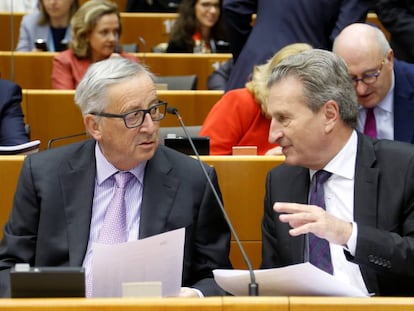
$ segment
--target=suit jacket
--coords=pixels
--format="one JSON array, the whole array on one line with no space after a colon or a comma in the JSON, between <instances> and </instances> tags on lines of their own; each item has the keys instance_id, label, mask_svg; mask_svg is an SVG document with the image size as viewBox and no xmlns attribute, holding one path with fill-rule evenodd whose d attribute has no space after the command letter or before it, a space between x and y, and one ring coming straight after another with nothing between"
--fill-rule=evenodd
<instances>
[{"instance_id":1,"label":"suit jacket","mask_svg":"<svg viewBox=\"0 0 414 311\"><path fill-rule=\"evenodd\" d=\"M4 80L0 80L0 145L11 146L28 142L28 136L25 130L25 126L23 120L24 116L21 108L22 94L20 86L10 81Z\"/></svg>"},{"instance_id":2,"label":"suit jacket","mask_svg":"<svg viewBox=\"0 0 414 311\"><path fill-rule=\"evenodd\" d=\"M53 52L55 51L54 47L53 38L51 34L50 26L49 24L39 25L38 22L41 13L38 11L34 11L36 12L30 14L24 15L20 26L19 39L16 51L31 51L35 48L35 44L34 44L37 39L43 39L48 45L49 51ZM70 40L70 26L68 26L64 40L68 43Z\"/></svg>"},{"instance_id":3,"label":"suit jacket","mask_svg":"<svg viewBox=\"0 0 414 311\"><path fill-rule=\"evenodd\" d=\"M314 48L331 49L334 38L344 27L352 23L365 20L368 9L372 6L373 0L259 0L226 0L223 4L223 12L232 49L235 65L225 90L244 87L244 86L255 65L263 64L284 46L294 43L310 43ZM251 16L255 12L257 15L254 27L251 26Z\"/></svg>"},{"instance_id":4,"label":"suit jacket","mask_svg":"<svg viewBox=\"0 0 414 311\"><path fill-rule=\"evenodd\" d=\"M380 21L391 34L391 45L397 58L412 63L414 62L414 42L412 39L414 35L414 2L411 0L377 0L376 7L376 12Z\"/></svg>"},{"instance_id":5,"label":"suit jacket","mask_svg":"<svg viewBox=\"0 0 414 311\"><path fill-rule=\"evenodd\" d=\"M354 198L354 220L358 225L358 232L355 256L346 253L347 259L359 265L366 285L369 292L384 296L412 296L414 292L414 271L412 267L414 260L414 146L404 143L387 140L373 140L359 133L355 173ZM273 203L277 201L303 203L307 204L310 180L308 168L281 165L268 173L266 184L265 209L262 225L262 268L278 267L304 262L305 236L291 237L288 232L290 225L279 222L277 213L273 211Z\"/></svg>"},{"instance_id":6,"label":"suit jacket","mask_svg":"<svg viewBox=\"0 0 414 311\"><path fill-rule=\"evenodd\" d=\"M92 139L88 141L42 152L29 156L25 159L20 177L10 218L4 229L4 237L0 246L0 297L9 295L8 269L16 262L25 262L33 266L81 266L86 252L90 229L96 169L94 148L95 143ZM212 277L212 269L232 267L228 259L230 243L230 233L220 208L197 161L185 155L160 145L154 156L147 164L144 178L139 233L140 239L183 227L186 229L182 282L182 286L191 286L199 289L206 295L220 295L224 293L217 285ZM214 169L205 165L207 171L218 190L217 177Z\"/></svg>"},{"instance_id":7,"label":"suit jacket","mask_svg":"<svg viewBox=\"0 0 414 311\"><path fill-rule=\"evenodd\" d=\"M394 140L402 141L414 144L414 68L414 64L410 64L405 62L394 59L394 72L395 78L394 101Z\"/></svg>"}]
</instances>

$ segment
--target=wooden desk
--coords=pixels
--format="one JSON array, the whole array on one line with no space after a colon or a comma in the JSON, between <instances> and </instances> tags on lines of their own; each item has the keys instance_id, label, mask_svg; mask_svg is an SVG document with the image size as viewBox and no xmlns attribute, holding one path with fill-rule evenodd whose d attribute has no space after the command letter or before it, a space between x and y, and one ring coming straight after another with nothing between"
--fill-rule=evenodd
<instances>
[{"instance_id":1,"label":"wooden desk","mask_svg":"<svg viewBox=\"0 0 414 311\"><path fill-rule=\"evenodd\" d=\"M138 36L140 36L146 41L146 49L140 43L140 50L142 51L151 52L151 48L162 42L168 42L171 28L178 16L178 13L131 13L121 12L121 22L124 29L119 41L121 44L130 43L139 43ZM2 32L2 40L0 40L0 51L9 51L14 50L17 46L19 35L21 21L25 13L15 13L12 15L9 13L0 12L0 28ZM125 10L125 4L122 8L119 5L120 11ZM1 0L5 2L10 0Z\"/></svg>"},{"instance_id":2,"label":"wooden desk","mask_svg":"<svg viewBox=\"0 0 414 311\"><path fill-rule=\"evenodd\" d=\"M25 89L23 93L22 109L25 116L25 122L29 124L31 129L31 140L39 139L41 141L40 150L46 149L49 140L55 138L81 133L85 131L81 113L78 107L74 102L74 90L29 90ZM179 110L186 125L201 125L211 108L218 100L222 95L223 91L168 91L160 90L158 93L159 98L168 102L170 106L176 107ZM173 126L180 126L177 118L173 115L168 114L159 124L166 127ZM77 139L61 141L65 144L73 142L82 139L86 137L78 137ZM62 144L53 144L56 146Z\"/></svg>"},{"instance_id":3,"label":"wooden desk","mask_svg":"<svg viewBox=\"0 0 414 311\"><path fill-rule=\"evenodd\" d=\"M224 206L239 238L254 268L259 268L261 261L261 222L263 214L265 187L265 179L268 171L284 162L284 156L201 156L201 160L211 165L216 169L221 190L223 196ZM235 242L233 240L231 250L231 260L235 268L240 269L245 269L247 267Z\"/></svg>"},{"instance_id":4,"label":"wooden desk","mask_svg":"<svg viewBox=\"0 0 414 311\"><path fill-rule=\"evenodd\" d=\"M388 297L357 298L348 297L289 297L289 310L292 311L409 311L414 310L414 298Z\"/></svg>"},{"instance_id":5,"label":"wooden desk","mask_svg":"<svg viewBox=\"0 0 414 311\"><path fill-rule=\"evenodd\" d=\"M94 299L70 298L52 299L1 299L0 310L17 311L40 311L44 310L63 311L116 311L142 311L146 310L159 311L177 311L186 310L209 311L244 311L248 310L263 311L289 311L288 297L207 297L202 299L176 298L132 298L124 299L120 298Z\"/></svg>"},{"instance_id":6,"label":"wooden desk","mask_svg":"<svg viewBox=\"0 0 414 311\"><path fill-rule=\"evenodd\" d=\"M9 155L7 156L0 156L0 196L0 239L2 238L3 232L3 227L5 223L9 216L9 213L11 209L14 195L17 184L18 179L23 162L24 156L13 156Z\"/></svg>"},{"instance_id":7,"label":"wooden desk","mask_svg":"<svg viewBox=\"0 0 414 311\"><path fill-rule=\"evenodd\" d=\"M110 0L117 3L119 11L125 11L127 0ZM86 2L90 0L79 0L79 5L81 5Z\"/></svg>"},{"instance_id":8,"label":"wooden desk","mask_svg":"<svg viewBox=\"0 0 414 311\"><path fill-rule=\"evenodd\" d=\"M60 311L116 311L142 311L146 310L159 311L174 311L189 310L212 311L245 311L249 310L262 311L410 311L414 310L414 298L385 297L365 298L331 297L208 297L201 299L175 298L130 298L126 299L118 298L97 298L93 299L77 298L39 299L2 299L0 305L0 311L43 311L47 310Z\"/></svg>"},{"instance_id":9,"label":"wooden desk","mask_svg":"<svg viewBox=\"0 0 414 311\"><path fill-rule=\"evenodd\" d=\"M207 80L209 76L221 62L231 58L231 54L190 54L186 53L180 54L152 53L136 53L135 55L156 75L164 76L197 74L198 79L197 90L207 90ZM46 52L7 52L0 52L0 72L3 79L13 80L24 89L52 89L51 79L53 64L53 58L56 53Z\"/></svg>"}]
</instances>

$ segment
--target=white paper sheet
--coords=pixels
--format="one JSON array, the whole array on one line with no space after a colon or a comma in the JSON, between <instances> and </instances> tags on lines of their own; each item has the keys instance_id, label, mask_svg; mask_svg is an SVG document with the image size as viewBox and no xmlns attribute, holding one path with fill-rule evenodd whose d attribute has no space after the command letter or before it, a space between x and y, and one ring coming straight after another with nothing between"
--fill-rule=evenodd
<instances>
[{"instance_id":1,"label":"white paper sheet","mask_svg":"<svg viewBox=\"0 0 414 311\"><path fill-rule=\"evenodd\" d=\"M185 228L175 230L147 238L115 245L107 245L95 243L93 247L92 270L93 276L93 297L121 297L122 293L122 283L129 282L147 282L162 281L162 296L177 296L180 290L182 275L184 244Z\"/></svg>"},{"instance_id":2,"label":"white paper sheet","mask_svg":"<svg viewBox=\"0 0 414 311\"><path fill-rule=\"evenodd\" d=\"M368 297L361 290L343 282L337 279L333 276L315 267L309 263L303 263L301 264L293 265L280 268L257 270L254 271L256 282L259 286L259 296L341 296ZM250 275L248 270L235 270L217 269L213 271L216 282L226 291L236 296L248 296L248 285L250 282Z\"/></svg>"}]
</instances>

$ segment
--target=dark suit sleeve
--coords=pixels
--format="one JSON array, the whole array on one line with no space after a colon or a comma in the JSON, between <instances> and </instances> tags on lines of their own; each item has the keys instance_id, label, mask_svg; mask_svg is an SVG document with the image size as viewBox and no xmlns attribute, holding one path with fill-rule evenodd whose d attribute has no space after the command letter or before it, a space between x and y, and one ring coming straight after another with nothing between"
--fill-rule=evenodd
<instances>
[{"instance_id":1,"label":"dark suit sleeve","mask_svg":"<svg viewBox=\"0 0 414 311\"><path fill-rule=\"evenodd\" d=\"M226 0L223 4L223 14L224 18L227 28L227 32L230 42L234 61L236 61L243 47L247 40L252 29L251 23L252 19L252 15L257 12L257 0Z\"/></svg>"},{"instance_id":2,"label":"dark suit sleeve","mask_svg":"<svg viewBox=\"0 0 414 311\"><path fill-rule=\"evenodd\" d=\"M379 19L386 29L390 32L392 44L394 49L397 49L396 54L397 57L405 60L414 60L414 43L413 39L414 35L414 2L399 0L378 0L376 6L376 12Z\"/></svg>"},{"instance_id":3,"label":"dark suit sleeve","mask_svg":"<svg viewBox=\"0 0 414 311\"><path fill-rule=\"evenodd\" d=\"M350 24L358 22L365 22L367 15L368 11L374 8L375 0L346 0L342 2L336 24L331 33L330 38L331 42L333 42L335 38L344 28Z\"/></svg>"},{"instance_id":4,"label":"dark suit sleeve","mask_svg":"<svg viewBox=\"0 0 414 311\"><path fill-rule=\"evenodd\" d=\"M370 215L368 204L360 207L366 213L365 219L357 219L358 230L355 256L346 256L349 260L359 265L368 286L377 283L380 289L367 288L381 295L398 295L403 296L407 294L412 295L412 284L414 277L414 271L411 266L414 261L414 160L413 149L411 148L399 154L394 154L394 159L378 156L378 161L386 164L380 170L378 191L371 200L378 200L375 209L376 214ZM367 283L367 276L375 272L375 282ZM361 184L359 192L365 193L370 184ZM363 200L368 200L363 193L362 196ZM398 159L397 163L390 163ZM355 205L361 203L357 201Z\"/></svg>"},{"instance_id":5,"label":"dark suit sleeve","mask_svg":"<svg viewBox=\"0 0 414 311\"><path fill-rule=\"evenodd\" d=\"M28 142L28 137L25 131L25 127L23 121L23 115L21 107L22 95L21 89L17 84L7 82L1 83L0 96L0 145L5 145L9 146L16 145Z\"/></svg>"},{"instance_id":6,"label":"dark suit sleeve","mask_svg":"<svg viewBox=\"0 0 414 311\"><path fill-rule=\"evenodd\" d=\"M214 296L223 295L226 293L216 284L212 274L212 270L217 269L222 269L231 268L231 264L228 257L230 249L230 231L215 197L206 180L203 197L201 202L194 234L194 252L191 262L186 262L192 266L189 282L187 285L198 289L206 296ZM215 169L208 167L210 177L214 186L218 191L218 195L221 197Z\"/></svg>"},{"instance_id":7,"label":"dark suit sleeve","mask_svg":"<svg viewBox=\"0 0 414 311\"><path fill-rule=\"evenodd\" d=\"M29 263L32 267L35 262L35 256L36 240L39 218L39 209L37 197L33 185L30 167L30 155L24 162L18 184L10 217L3 230L3 239L0 245L0 297L6 297L10 295L9 290L9 269L16 263Z\"/></svg>"},{"instance_id":8,"label":"dark suit sleeve","mask_svg":"<svg viewBox=\"0 0 414 311\"><path fill-rule=\"evenodd\" d=\"M276 229L275 227L278 221L276 212L273 209L273 202L271 198L271 191L272 187L271 177L271 173L268 173L266 180L266 193L264 203L264 215L262 221L262 259L261 268L264 269L272 268L280 266L280 260L278 255L277 238L275 235Z\"/></svg>"}]
</instances>

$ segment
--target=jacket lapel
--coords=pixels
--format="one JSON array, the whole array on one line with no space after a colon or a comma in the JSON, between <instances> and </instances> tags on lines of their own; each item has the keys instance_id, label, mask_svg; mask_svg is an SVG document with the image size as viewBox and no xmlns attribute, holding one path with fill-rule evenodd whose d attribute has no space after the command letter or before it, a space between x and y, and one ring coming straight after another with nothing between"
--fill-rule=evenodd
<instances>
[{"instance_id":1,"label":"jacket lapel","mask_svg":"<svg viewBox=\"0 0 414 311\"><path fill-rule=\"evenodd\" d=\"M85 255L89 237L92 209L95 181L96 170L95 155L94 151L95 141L90 140L74 152L72 157L63 165L59 177L62 189L64 209L67 221L68 239L69 254L70 265L79 266L82 264Z\"/></svg>"},{"instance_id":2,"label":"jacket lapel","mask_svg":"<svg viewBox=\"0 0 414 311\"><path fill-rule=\"evenodd\" d=\"M146 168L144 179L143 200L142 198L141 213L139 231L139 237L140 239L164 232L166 223L171 210L173 206L173 201L179 185L180 181L169 173L174 169L172 165L160 147L157 151L152 159L148 161Z\"/></svg>"},{"instance_id":3,"label":"jacket lapel","mask_svg":"<svg viewBox=\"0 0 414 311\"><path fill-rule=\"evenodd\" d=\"M394 65L395 75L394 105L394 139L399 141L403 141L411 143L414 143L414 107L413 103L414 99L414 91L412 86L407 78L407 76L403 69L403 63L396 60Z\"/></svg>"},{"instance_id":4,"label":"jacket lapel","mask_svg":"<svg viewBox=\"0 0 414 311\"><path fill-rule=\"evenodd\" d=\"M358 134L358 140L357 161L355 169L355 184L354 189L355 193L354 210L354 218L356 222L361 222L365 225L376 227L377 217L378 180L379 176L379 169L374 167L376 159L373 143L370 139L361 134ZM367 195L368 193L372 195Z\"/></svg>"}]
</instances>

